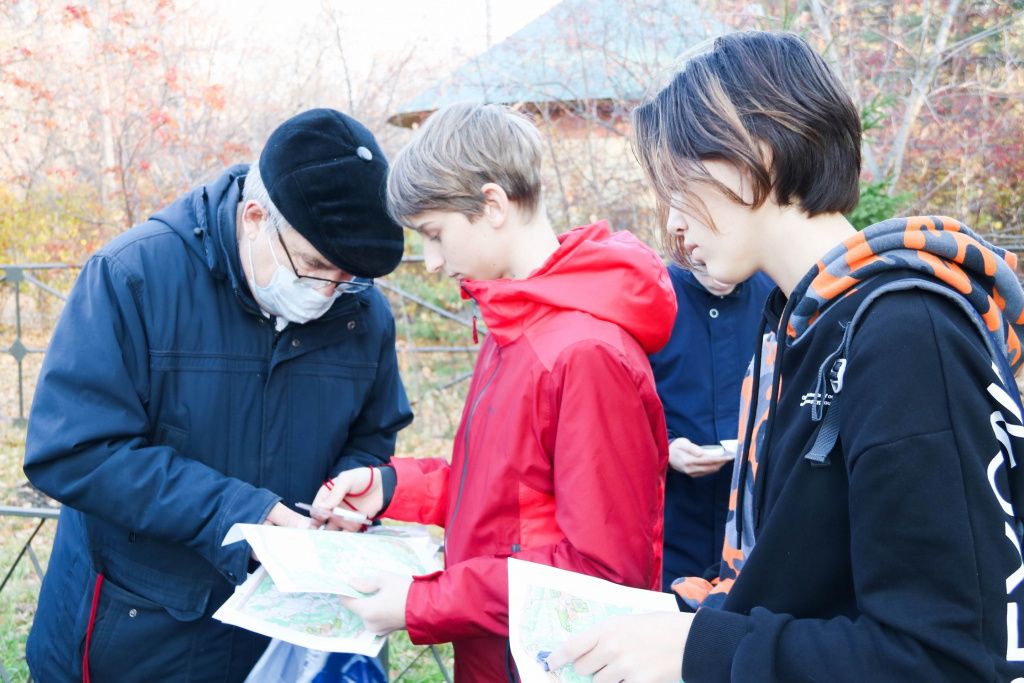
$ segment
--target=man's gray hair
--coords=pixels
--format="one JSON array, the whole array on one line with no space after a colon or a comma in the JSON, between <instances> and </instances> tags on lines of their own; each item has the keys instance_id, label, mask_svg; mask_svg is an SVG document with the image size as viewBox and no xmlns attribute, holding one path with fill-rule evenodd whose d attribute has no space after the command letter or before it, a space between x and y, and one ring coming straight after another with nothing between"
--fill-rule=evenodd
<instances>
[{"instance_id":1,"label":"man's gray hair","mask_svg":"<svg viewBox=\"0 0 1024 683\"><path fill-rule=\"evenodd\" d=\"M257 159L250 167L243 186L242 200L243 206L249 201L254 201L264 208L268 218L268 229L272 228L282 232L290 226L273 202L262 180L259 169L259 163Z\"/></svg>"}]
</instances>

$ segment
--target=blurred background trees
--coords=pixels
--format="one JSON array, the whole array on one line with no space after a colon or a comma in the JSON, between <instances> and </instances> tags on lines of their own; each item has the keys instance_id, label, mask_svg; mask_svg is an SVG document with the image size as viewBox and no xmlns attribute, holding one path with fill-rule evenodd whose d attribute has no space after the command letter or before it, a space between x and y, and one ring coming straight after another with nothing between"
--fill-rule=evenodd
<instances>
[{"instance_id":1,"label":"blurred background trees","mask_svg":"<svg viewBox=\"0 0 1024 683\"><path fill-rule=\"evenodd\" d=\"M420 41L397 42L368 61L350 38L361 9L353 3L299 2L292 11L311 15L298 40L286 33L258 32L260 12L227 14L180 0L92 0L72 3L1 0L0 5L0 116L7 144L0 146L0 262L80 261L103 242L230 163L248 162L276 122L303 108L320 105L342 108L368 123L392 154L408 138L409 130L390 124L409 102L420 105L453 84L461 56L427 59ZM901 211L955 215L985 233L1018 234L1024 226L1024 38L1021 1L926 0L749 2L734 0L682 3L671 0L624 0L617 2L548 1L562 35L532 34L530 25L484 54L461 54L465 65L478 67L502 47L528 68L514 75L520 88L504 99L531 111L548 135L547 202L553 217L565 226L603 217L653 240L657 215L628 146L628 111L643 94L663 82L680 62L681 43L666 38L677 34L691 43L729 29L770 28L798 31L810 40L837 69L856 99L865 123L864 202L853 218L861 225ZM388 42L388 25L375 27L382 43ZM576 70L567 55L587 63Z\"/></svg>"},{"instance_id":2,"label":"blurred background trees","mask_svg":"<svg viewBox=\"0 0 1024 683\"><path fill-rule=\"evenodd\" d=\"M546 136L545 201L554 222L560 229L602 218L656 245L660 216L629 146L629 110L677 71L686 53L726 31L756 28L796 31L806 37L838 71L860 107L865 130L861 204L850 217L858 227L899 214L932 213L952 215L1009 246L1024 248L1024 0L699 0L519 0L519 25L511 25L509 4L493 0L440 2L299 0L289 5L268 0L226 0L218 4L189 0L0 0L0 119L6 144L0 146L0 263L80 263L106 241L229 164L250 162L276 123L313 105L345 109L375 131L387 153L394 154L428 113L448 101L471 99L507 102L531 114ZM434 312L392 295L403 348L471 346L466 329ZM417 355L403 354L415 398L464 375L473 353ZM411 262L389 278L394 285L442 310L470 317L455 288ZM0 287L0 328L11 323L10 287ZM35 292L40 321L49 325L56 301ZM39 274L57 289L66 290L74 273ZM409 232L408 253L419 253L419 238Z\"/></svg>"}]
</instances>

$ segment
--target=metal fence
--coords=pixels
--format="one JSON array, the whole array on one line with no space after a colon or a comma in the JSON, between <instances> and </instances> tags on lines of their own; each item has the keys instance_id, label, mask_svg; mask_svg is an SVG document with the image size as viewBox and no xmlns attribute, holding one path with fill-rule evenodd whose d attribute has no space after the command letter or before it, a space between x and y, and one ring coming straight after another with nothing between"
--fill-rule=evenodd
<instances>
[{"instance_id":1,"label":"metal fence","mask_svg":"<svg viewBox=\"0 0 1024 683\"><path fill-rule=\"evenodd\" d=\"M31 354L44 354L46 349L27 346L24 321L25 313L24 299L30 287L62 301L66 301L66 295L40 279L38 275L43 272L79 270L80 266L63 264L0 264L0 286L8 285L13 289L14 339L9 347L0 349L0 354L10 355L17 364L17 415L0 415L0 419L23 427L27 421L25 359ZM396 323L402 331L403 343L399 354L475 354L477 346L436 345L432 346L417 345L411 330L410 318L406 310L406 304L434 313L450 323L462 326L472 326L472 317L457 314L404 289L392 280L383 279L376 282L381 289L392 294L393 299L397 298ZM0 599L19 565L28 558L40 583L45 573L45 569L33 547L33 542L46 523L57 518L59 512L57 508L23 507L0 505L0 520L29 518L37 521L32 531L21 545L13 562L7 569L0 584ZM451 683L452 677L438 649L432 645L420 650L394 680L400 682L415 663L429 654L446 682ZM412 397L411 401L414 405L428 393L448 389L468 379L472 373L466 372L432 385L418 397ZM0 661L0 683L12 683L3 661ZM403 264L421 262L423 257L410 256L403 258Z\"/></svg>"},{"instance_id":2,"label":"metal fence","mask_svg":"<svg viewBox=\"0 0 1024 683\"><path fill-rule=\"evenodd\" d=\"M63 301L66 300L66 296L37 278L35 274L41 271L68 270L77 269L77 267L61 264L24 264L20 265L0 265L0 284L7 283L13 286L15 322L15 337L13 343L5 352L14 358L17 364L18 415L14 419L16 424L24 425L26 420L24 382L24 360L27 355L34 353L44 353L45 349L32 348L25 345L23 323L22 288L24 284L34 287Z\"/></svg>"},{"instance_id":3,"label":"metal fence","mask_svg":"<svg viewBox=\"0 0 1024 683\"><path fill-rule=\"evenodd\" d=\"M55 509L20 507L0 506L0 518L30 518L38 521L30 535L23 543L14 561L6 572L3 579L0 583L0 597L23 558L27 555L31 561L36 575L41 584L45 572L32 546L32 542L48 520L55 520L60 512ZM12 683L2 660L0 662L0 682L5 683Z\"/></svg>"}]
</instances>

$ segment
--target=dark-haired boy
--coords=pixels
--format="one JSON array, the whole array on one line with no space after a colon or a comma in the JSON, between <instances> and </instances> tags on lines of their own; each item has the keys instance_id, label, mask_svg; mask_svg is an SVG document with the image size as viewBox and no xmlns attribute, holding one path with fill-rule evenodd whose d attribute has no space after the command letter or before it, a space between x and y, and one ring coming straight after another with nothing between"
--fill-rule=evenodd
<instances>
[{"instance_id":1,"label":"dark-haired boy","mask_svg":"<svg viewBox=\"0 0 1024 683\"><path fill-rule=\"evenodd\" d=\"M638 155L660 198L670 206L667 229L689 260L721 282L739 282L761 269L778 284L766 307L765 335L744 388L747 415L734 475L732 507L718 580L687 582L680 591L701 609L691 614L616 619L571 641L548 658L553 667L573 660L577 670L601 681L724 681L1023 681L1024 657L1020 628L1024 573L1020 550L1024 489L1021 414L1012 376L1021 364L1020 330L1024 297L1014 272L1016 257L989 245L952 218L896 218L857 232L844 217L857 204L861 133L857 109L828 67L804 41L789 34L743 33L719 38L709 53L693 58L668 86L634 113Z\"/></svg>"}]
</instances>

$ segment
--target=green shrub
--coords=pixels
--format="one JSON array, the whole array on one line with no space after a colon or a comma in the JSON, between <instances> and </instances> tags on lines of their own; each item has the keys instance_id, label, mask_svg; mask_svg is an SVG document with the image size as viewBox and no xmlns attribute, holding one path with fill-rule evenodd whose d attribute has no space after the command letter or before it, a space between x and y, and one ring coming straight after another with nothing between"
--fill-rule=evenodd
<instances>
[{"instance_id":1,"label":"green shrub","mask_svg":"<svg viewBox=\"0 0 1024 683\"><path fill-rule=\"evenodd\" d=\"M860 186L860 197L857 206L847 217L858 231L868 226L900 215L910 201L910 193L900 193L890 196L887 190L888 183L884 181L862 182Z\"/></svg>"}]
</instances>

